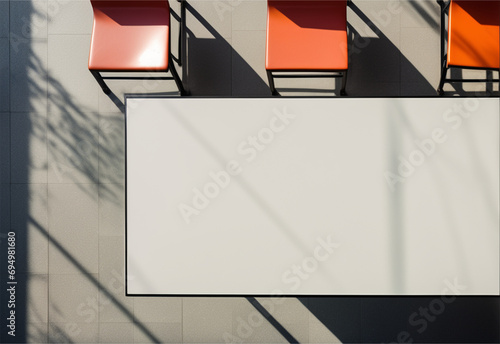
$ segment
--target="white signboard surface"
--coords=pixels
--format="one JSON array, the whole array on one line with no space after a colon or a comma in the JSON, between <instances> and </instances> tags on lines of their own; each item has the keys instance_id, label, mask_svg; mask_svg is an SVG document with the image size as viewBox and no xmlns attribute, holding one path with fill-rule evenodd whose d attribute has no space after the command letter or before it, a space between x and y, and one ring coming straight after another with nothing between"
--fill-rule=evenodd
<instances>
[{"instance_id":1,"label":"white signboard surface","mask_svg":"<svg viewBox=\"0 0 500 344\"><path fill-rule=\"evenodd\" d=\"M127 294L133 295L438 295L445 293L467 295L499 295L499 100L467 98L337 98L333 99L265 98L256 99L128 98L126 119L127 165Z\"/></svg>"}]
</instances>

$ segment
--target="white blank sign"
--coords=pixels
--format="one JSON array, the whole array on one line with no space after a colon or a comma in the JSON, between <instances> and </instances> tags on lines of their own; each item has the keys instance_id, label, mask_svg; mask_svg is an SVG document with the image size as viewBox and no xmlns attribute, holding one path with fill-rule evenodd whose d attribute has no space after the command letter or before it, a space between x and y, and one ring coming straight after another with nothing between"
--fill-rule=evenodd
<instances>
[{"instance_id":1,"label":"white blank sign","mask_svg":"<svg viewBox=\"0 0 500 344\"><path fill-rule=\"evenodd\" d=\"M264 98L260 99L128 98L126 118L127 162L127 295L434 295L449 294L472 295L499 295L499 99L453 98L420 98L316 99Z\"/></svg>"}]
</instances>

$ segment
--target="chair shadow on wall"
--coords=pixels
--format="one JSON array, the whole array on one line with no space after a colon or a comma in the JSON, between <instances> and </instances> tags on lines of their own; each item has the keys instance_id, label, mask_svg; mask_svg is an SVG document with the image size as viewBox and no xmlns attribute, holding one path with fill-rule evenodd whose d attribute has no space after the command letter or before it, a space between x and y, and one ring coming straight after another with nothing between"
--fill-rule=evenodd
<instances>
[{"instance_id":1,"label":"chair shadow on wall","mask_svg":"<svg viewBox=\"0 0 500 344\"><path fill-rule=\"evenodd\" d=\"M186 35L182 38L186 44L184 45L183 78L192 95L201 96L220 96L224 97L231 96L253 97L258 96L271 96L270 90L267 84L239 53L235 51L231 45L193 6L186 2L186 9L188 13ZM209 38L199 38L189 27L190 20L196 21L213 37Z\"/></svg>"},{"instance_id":2,"label":"chair shadow on wall","mask_svg":"<svg viewBox=\"0 0 500 344\"><path fill-rule=\"evenodd\" d=\"M366 26L364 30L369 27L368 33L377 37L363 37L362 28L357 29L349 24L350 38L350 72L348 86L348 92L362 96L437 96L436 89L439 83L440 69L440 58L429 59L431 66L434 66L435 79L432 85L418 69L390 40L383 32L383 28L378 25L390 25L390 16L387 23L375 23L352 1L349 8ZM465 90L462 83L447 84L454 90L445 92L445 95L473 96L489 96L494 95L494 83L490 82L476 83L476 87ZM421 19L439 36L441 24L432 17L432 11L440 10L429 2L408 1L409 5ZM461 78L463 70L451 69L452 78ZM486 71L487 78L492 79L494 74L490 71ZM399 90L391 87L394 83L399 84ZM387 83L387 87L382 86Z\"/></svg>"},{"instance_id":3,"label":"chair shadow on wall","mask_svg":"<svg viewBox=\"0 0 500 344\"><path fill-rule=\"evenodd\" d=\"M348 94L354 94L362 96L437 96L435 88L405 56L384 32L384 27L390 26L394 16L390 11L386 22L374 23L354 2L350 2L349 7L353 14L360 19L363 25L355 27L349 23L350 41L349 53L350 61L350 72L348 84ZM439 61L435 61L437 73L439 70Z\"/></svg>"}]
</instances>

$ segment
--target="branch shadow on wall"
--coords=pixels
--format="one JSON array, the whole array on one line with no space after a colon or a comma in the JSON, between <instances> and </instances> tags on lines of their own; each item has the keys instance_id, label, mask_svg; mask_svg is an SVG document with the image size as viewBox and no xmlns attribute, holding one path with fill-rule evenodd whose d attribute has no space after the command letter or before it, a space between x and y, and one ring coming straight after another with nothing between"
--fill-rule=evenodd
<instances>
[{"instance_id":1,"label":"branch shadow on wall","mask_svg":"<svg viewBox=\"0 0 500 344\"><path fill-rule=\"evenodd\" d=\"M58 307L45 297L48 293L37 294L42 289L48 290L48 273L35 271L29 264L35 259L40 259L33 250L34 245L45 241L50 250L59 254L104 297L149 341L157 343L161 342L117 297L115 293L101 283L68 248L47 229L47 218L36 218L41 212L32 211L40 203L48 207L47 188L38 188L31 178L37 173L45 173L45 181L41 184L74 184L89 196L95 204L102 201L123 207L124 161L124 117L103 115L78 103L61 82L52 76L47 67L47 61L32 48L36 44L47 44L47 40L31 40L28 30L25 37L20 37L11 31L7 53L10 58L5 69L2 62L0 69L8 70L11 75L11 90L15 86L15 92L9 95L12 107L14 100L20 102L24 110L7 114L1 113L0 155L2 159L0 200L1 214L0 249L7 253L7 232L14 231L16 236L15 277L16 284L15 337L8 335L5 325L11 309L7 307L11 293L5 288L1 295L0 315L3 320L4 327L0 335L0 342L8 343L45 342L71 342L75 340L64 323L54 323L47 315L49 309L57 313ZM36 18L41 22L47 21L47 14L37 11L30 2L23 2L22 18ZM7 258L0 262L2 281L9 281ZM115 96L111 96L119 111L123 112L123 105ZM47 115L41 112L40 107L47 109ZM48 265L47 260L39 263ZM41 190L39 195L33 189ZM0 92L9 92L3 88Z\"/></svg>"}]
</instances>

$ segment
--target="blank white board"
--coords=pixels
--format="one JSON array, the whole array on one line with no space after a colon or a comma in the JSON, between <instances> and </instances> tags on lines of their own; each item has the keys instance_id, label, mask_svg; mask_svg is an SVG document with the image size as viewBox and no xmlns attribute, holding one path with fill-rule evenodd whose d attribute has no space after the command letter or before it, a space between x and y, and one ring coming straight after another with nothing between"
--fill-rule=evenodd
<instances>
[{"instance_id":1,"label":"blank white board","mask_svg":"<svg viewBox=\"0 0 500 344\"><path fill-rule=\"evenodd\" d=\"M337 98L333 99L269 98L254 99L128 98L126 106L127 209L126 224L127 295L438 295L442 294L499 295L499 100L468 98Z\"/></svg>"}]
</instances>

